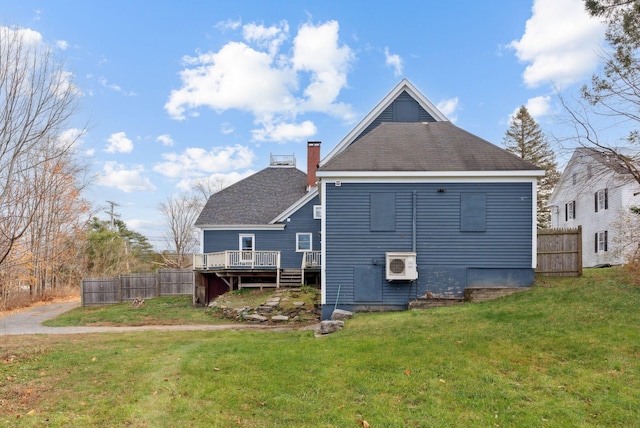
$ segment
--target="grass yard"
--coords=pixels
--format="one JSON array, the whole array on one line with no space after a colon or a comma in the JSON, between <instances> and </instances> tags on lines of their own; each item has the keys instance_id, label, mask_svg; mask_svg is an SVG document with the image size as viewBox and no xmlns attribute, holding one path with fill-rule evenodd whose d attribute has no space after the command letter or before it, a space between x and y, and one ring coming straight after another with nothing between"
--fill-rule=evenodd
<instances>
[{"instance_id":1,"label":"grass yard","mask_svg":"<svg viewBox=\"0 0 640 428\"><path fill-rule=\"evenodd\" d=\"M175 297L162 297L145 300L144 305L138 308L131 308L131 301L118 304L101 306L78 307L54 319L46 321L42 324L51 327L70 326L109 326L113 325L126 326L155 325L200 324L222 323L219 318L211 316L210 312L202 308L193 308L191 296L177 296Z\"/></svg>"},{"instance_id":2,"label":"grass yard","mask_svg":"<svg viewBox=\"0 0 640 428\"><path fill-rule=\"evenodd\" d=\"M145 300L144 305L133 309L130 302L111 305L87 307L78 307L54 319L46 321L42 324L52 327L73 326L115 326L166 325L193 324L213 324L228 323L232 321L222 318L222 310L192 306L192 296L178 296L174 297L161 297ZM239 308L248 307L255 308L266 302L276 291L272 289L265 290L243 289L231 292L218 297L217 302L220 307ZM282 299L279 309L284 311L292 309L294 301L304 302L305 307L313 308L315 303L319 303L319 290L304 286L301 290L281 289L278 292Z\"/></svg>"},{"instance_id":3,"label":"grass yard","mask_svg":"<svg viewBox=\"0 0 640 428\"><path fill-rule=\"evenodd\" d=\"M640 426L640 288L622 284L612 268L587 272L583 278L544 278L530 291L489 302L421 311L357 315L338 333L316 339L310 331L281 332L259 331L128 333L61 336L4 336L0 341L0 426L123 426L146 427L192 426L215 427L356 427L368 424L372 427L427 427L468 426L497 427Z\"/></svg>"}]
</instances>

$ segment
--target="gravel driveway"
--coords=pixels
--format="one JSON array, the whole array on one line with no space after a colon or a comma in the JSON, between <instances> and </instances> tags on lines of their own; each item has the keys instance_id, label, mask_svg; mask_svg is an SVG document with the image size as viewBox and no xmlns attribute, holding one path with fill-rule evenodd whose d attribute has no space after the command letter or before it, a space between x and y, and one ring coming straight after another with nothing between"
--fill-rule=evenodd
<instances>
[{"instance_id":1,"label":"gravel driveway","mask_svg":"<svg viewBox=\"0 0 640 428\"><path fill-rule=\"evenodd\" d=\"M160 331L191 331L195 330L202 331L241 330L255 329L260 330L289 331L299 329L285 326L274 326L247 324L192 325L142 326L123 327L111 326L87 327L47 327L40 324L44 321L55 317L76 307L80 306L80 302L62 302L39 306L18 313L0 318L0 335L56 334L70 334L112 332Z\"/></svg>"}]
</instances>

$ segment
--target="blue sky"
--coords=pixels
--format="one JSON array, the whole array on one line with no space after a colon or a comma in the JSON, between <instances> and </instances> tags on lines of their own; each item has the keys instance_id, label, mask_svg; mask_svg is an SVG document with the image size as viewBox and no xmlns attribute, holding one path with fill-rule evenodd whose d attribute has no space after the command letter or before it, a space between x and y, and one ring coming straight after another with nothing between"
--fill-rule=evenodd
<instances>
[{"instance_id":1,"label":"blue sky","mask_svg":"<svg viewBox=\"0 0 640 428\"><path fill-rule=\"evenodd\" d=\"M339 1L110 1L0 0L2 25L33 31L38 42L46 43L63 56L80 94L81 109L68 132L87 127L75 148L90 164L95 178L86 195L106 219L107 200L119 203L116 210L131 228L148 236L159 249L163 247L163 223L157 206L170 195L189 190L195 181L212 177L228 185L269 165L269 154L296 154L299 169L306 170L306 141L322 141L322 154L326 154L403 78L407 78L455 124L500 146L512 112L525 104L546 133L560 135L558 89L570 99L597 69L605 27L586 16L581 0L487 1L466 0L455 2L401 1L379 3Z\"/></svg>"}]
</instances>

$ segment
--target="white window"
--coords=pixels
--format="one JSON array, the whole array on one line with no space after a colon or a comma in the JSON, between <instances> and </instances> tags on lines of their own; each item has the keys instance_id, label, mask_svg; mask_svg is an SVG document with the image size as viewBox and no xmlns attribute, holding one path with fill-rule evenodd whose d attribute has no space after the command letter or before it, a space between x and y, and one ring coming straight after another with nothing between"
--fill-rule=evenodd
<instances>
[{"instance_id":1,"label":"white window","mask_svg":"<svg viewBox=\"0 0 640 428\"><path fill-rule=\"evenodd\" d=\"M239 234L239 250L241 253L241 260L253 260L253 254L252 254L255 249L255 235L251 234Z\"/></svg>"},{"instance_id":2,"label":"white window","mask_svg":"<svg viewBox=\"0 0 640 428\"><path fill-rule=\"evenodd\" d=\"M322 209L321 205L314 205L313 208L313 218L316 219L321 219L322 217Z\"/></svg>"},{"instance_id":3,"label":"white window","mask_svg":"<svg viewBox=\"0 0 640 428\"><path fill-rule=\"evenodd\" d=\"M602 189L604 190L600 190L595 193L595 212L608 209L608 189Z\"/></svg>"},{"instance_id":4,"label":"white window","mask_svg":"<svg viewBox=\"0 0 640 428\"><path fill-rule=\"evenodd\" d=\"M606 231L600 231L602 232L597 232L595 235L595 251L596 253L600 252L604 252L608 251L608 232Z\"/></svg>"},{"instance_id":5,"label":"white window","mask_svg":"<svg viewBox=\"0 0 640 428\"><path fill-rule=\"evenodd\" d=\"M565 221L572 220L576 218L576 202L574 201L568 202L570 203L565 204Z\"/></svg>"},{"instance_id":6,"label":"white window","mask_svg":"<svg viewBox=\"0 0 640 428\"><path fill-rule=\"evenodd\" d=\"M312 233L296 233L296 252L308 251L312 251Z\"/></svg>"}]
</instances>

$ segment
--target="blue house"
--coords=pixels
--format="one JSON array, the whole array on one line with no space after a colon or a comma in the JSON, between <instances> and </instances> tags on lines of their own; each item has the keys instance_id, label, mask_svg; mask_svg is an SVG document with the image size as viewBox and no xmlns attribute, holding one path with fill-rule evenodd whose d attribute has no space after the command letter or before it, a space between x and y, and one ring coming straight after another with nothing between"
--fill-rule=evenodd
<instances>
[{"instance_id":1,"label":"blue house","mask_svg":"<svg viewBox=\"0 0 640 428\"><path fill-rule=\"evenodd\" d=\"M194 299L201 304L206 304L217 296L227 291L249 287L261 287L299 286L303 283L319 285L320 263L320 203L316 185L315 170L320 159L320 142L308 142L308 164L311 170L309 175L296 168L295 156L272 156L268 167L212 195L201 212L195 224L201 231L201 252L195 255L193 267L196 274L195 293Z\"/></svg>"},{"instance_id":2,"label":"blue house","mask_svg":"<svg viewBox=\"0 0 640 428\"><path fill-rule=\"evenodd\" d=\"M322 208L322 256L321 281L323 318L328 318L335 307L355 311L405 309L410 301L422 296L463 297L465 287L526 287L533 284L536 261L536 181L544 172L532 164L454 125L407 80L403 80L320 162L317 172Z\"/></svg>"},{"instance_id":3,"label":"blue house","mask_svg":"<svg viewBox=\"0 0 640 428\"><path fill-rule=\"evenodd\" d=\"M321 161L319 143L308 143L308 175L297 169L292 159L273 159L269 167L213 195L203 210L196 224L202 231L202 250L194 259L197 300L204 303L227 290L249 286L273 286L319 283L321 287L323 319L329 318L335 307L355 311L394 310L406 309L409 302L420 297L461 297L467 287L526 287L533 284L536 261L536 182L544 171L508 152L454 125L406 79L401 82Z\"/></svg>"}]
</instances>

